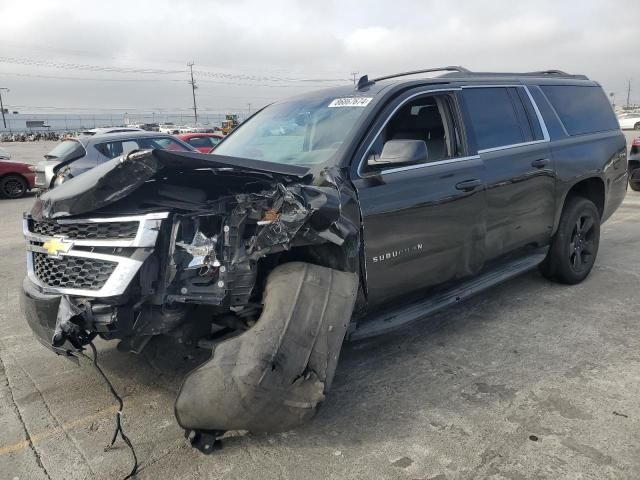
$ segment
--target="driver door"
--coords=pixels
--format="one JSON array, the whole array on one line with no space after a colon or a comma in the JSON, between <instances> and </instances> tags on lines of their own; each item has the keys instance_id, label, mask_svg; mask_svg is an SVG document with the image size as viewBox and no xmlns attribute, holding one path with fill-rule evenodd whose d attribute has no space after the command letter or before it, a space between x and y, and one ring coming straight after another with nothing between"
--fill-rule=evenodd
<instances>
[{"instance_id":1,"label":"driver door","mask_svg":"<svg viewBox=\"0 0 640 480\"><path fill-rule=\"evenodd\" d=\"M363 221L364 261L366 272L368 299L371 304L377 304L401 297L413 291L442 284L453 279L476 274L484 265L485 219L487 204L482 160L477 156L468 156L455 92L445 92L417 94L409 92L387 107L363 145L368 145L352 178L359 197ZM425 161L413 164L377 164L385 143L390 140L424 140L427 146L428 156Z\"/></svg>"}]
</instances>

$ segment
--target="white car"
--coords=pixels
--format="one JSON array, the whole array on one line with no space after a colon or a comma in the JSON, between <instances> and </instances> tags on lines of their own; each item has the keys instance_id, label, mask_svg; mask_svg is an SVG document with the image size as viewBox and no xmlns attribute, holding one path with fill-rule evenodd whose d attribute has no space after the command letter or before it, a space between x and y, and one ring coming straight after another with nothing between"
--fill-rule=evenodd
<instances>
[{"instance_id":1,"label":"white car","mask_svg":"<svg viewBox=\"0 0 640 480\"><path fill-rule=\"evenodd\" d=\"M626 114L619 115L618 119L621 129L626 130L640 130L640 113L624 113Z\"/></svg>"},{"instance_id":2,"label":"white car","mask_svg":"<svg viewBox=\"0 0 640 480\"><path fill-rule=\"evenodd\" d=\"M159 131L162 133L173 135L178 134L180 133L180 129L181 127L169 122L168 123L162 124L159 127Z\"/></svg>"}]
</instances>

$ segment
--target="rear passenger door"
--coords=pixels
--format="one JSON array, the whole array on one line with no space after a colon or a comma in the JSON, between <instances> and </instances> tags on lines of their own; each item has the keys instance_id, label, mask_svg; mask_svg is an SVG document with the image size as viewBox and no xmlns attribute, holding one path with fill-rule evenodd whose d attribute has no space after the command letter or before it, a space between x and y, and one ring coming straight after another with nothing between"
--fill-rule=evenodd
<instances>
[{"instance_id":1,"label":"rear passenger door","mask_svg":"<svg viewBox=\"0 0 640 480\"><path fill-rule=\"evenodd\" d=\"M476 149L484 163L487 201L486 224L486 260L488 261L530 244L546 244L550 240L555 215L555 188L556 176L549 143L549 136L541 116L526 87L522 85L512 86L496 86L464 87L462 91L465 115L475 137Z\"/></svg>"}]
</instances>

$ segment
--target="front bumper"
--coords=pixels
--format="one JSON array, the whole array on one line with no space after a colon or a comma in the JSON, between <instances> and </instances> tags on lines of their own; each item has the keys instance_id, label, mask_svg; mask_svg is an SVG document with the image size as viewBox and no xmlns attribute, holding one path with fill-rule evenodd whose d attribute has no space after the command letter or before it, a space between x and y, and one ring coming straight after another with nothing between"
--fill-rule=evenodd
<instances>
[{"instance_id":1,"label":"front bumper","mask_svg":"<svg viewBox=\"0 0 640 480\"><path fill-rule=\"evenodd\" d=\"M68 355L68 352L76 350L71 343L67 341L62 345L58 347L54 347L52 343L58 312L61 296L44 292L26 277L23 281L21 300L21 307L28 323L38 341L48 348L61 355Z\"/></svg>"}]
</instances>

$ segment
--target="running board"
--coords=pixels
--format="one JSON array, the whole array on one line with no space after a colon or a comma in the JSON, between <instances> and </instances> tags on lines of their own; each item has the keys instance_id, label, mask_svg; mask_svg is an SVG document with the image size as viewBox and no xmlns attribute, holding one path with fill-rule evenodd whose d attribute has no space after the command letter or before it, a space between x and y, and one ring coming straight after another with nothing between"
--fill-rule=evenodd
<instances>
[{"instance_id":1,"label":"running board","mask_svg":"<svg viewBox=\"0 0 640 480\"><path fill-rule=\"evenodd\" d=\"M362 323L358 322L348 334L348 340L352 341L380 335L404 326L433 314L445 308L458 303L474 295L534 268L543 261L546 256L546 247L542 252L538 250L533 254L500 264L478 276L468 279L448 290L436 293L425 298L391 311L363 318Z\"/></svg>"}]
</instances>

